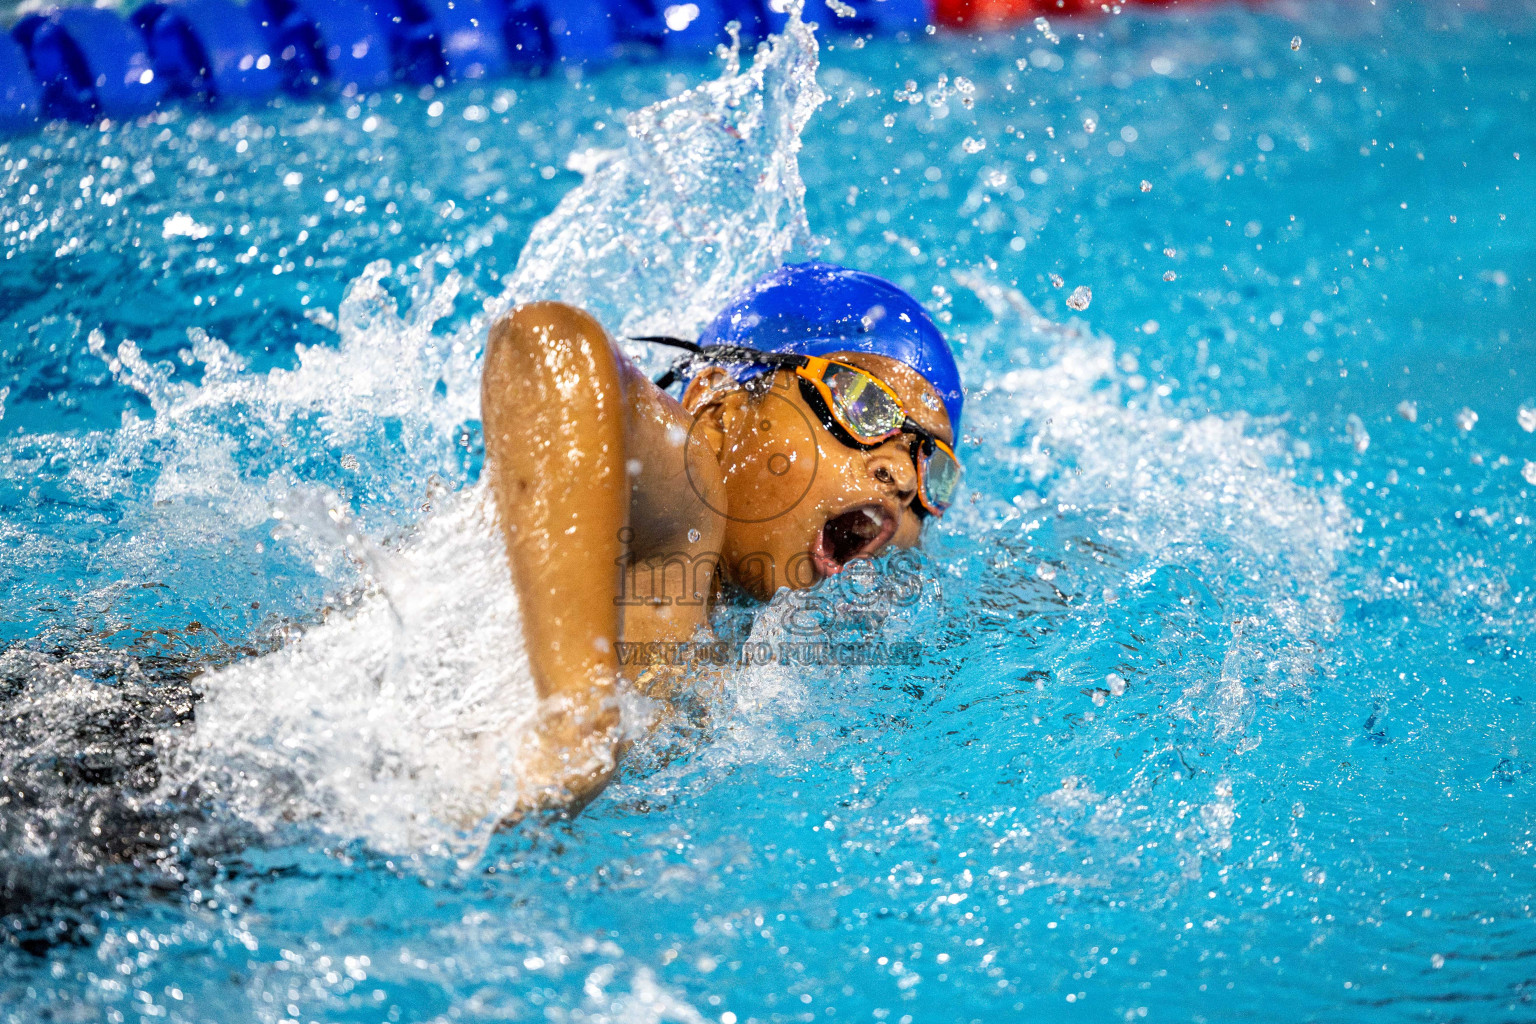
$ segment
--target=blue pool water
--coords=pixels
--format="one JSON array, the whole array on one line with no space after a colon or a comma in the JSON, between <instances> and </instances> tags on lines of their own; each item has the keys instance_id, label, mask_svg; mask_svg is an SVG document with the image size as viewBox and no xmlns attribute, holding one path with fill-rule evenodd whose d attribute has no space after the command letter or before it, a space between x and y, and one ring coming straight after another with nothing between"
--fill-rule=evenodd
<instances>
[{"instance_id":1,"label":"blue pool water","mask_svg":"<svg viewBox=\"0 0 1536 1024\"><path fill-rule=\"evenodd\" d=\"M0 144L0 644L0 1020L463 1021L1531 1020L1536 1017L1536 718L1531 636L1536 623L1536 7L1444 3L1327 3L1054 21L1047 29L821 48L795 35L736 78L711 65L637 66L460 91L228 112L169 111L144 124L60 128ZM931 303L966 372L968 497L929 534L921 555L758 610L726 608L717 632L768 644L861 637L919 646L918 665L756 665L732 670L704 725L644 742L618 783L576 821L493 833L497 760L475 729L525 727L530 705L509 589L473 498L479 467L475 364L486 320L515 299L555 295L587 304L615 328L688 331L760 268L810 248L897 279Z\"/></svg>"}]
</instances>

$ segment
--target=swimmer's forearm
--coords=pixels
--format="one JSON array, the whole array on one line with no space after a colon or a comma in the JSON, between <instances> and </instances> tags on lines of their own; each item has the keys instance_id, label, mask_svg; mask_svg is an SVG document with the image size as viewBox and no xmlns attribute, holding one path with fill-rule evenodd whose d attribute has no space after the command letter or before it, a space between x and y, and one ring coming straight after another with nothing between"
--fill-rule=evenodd
<instances>
[{"instance_id":1,"label":"swimmer's forearm","mask_svg":"<svg viewBox=\"0 0 1536 1024\"><path fill-rule=\"evenodd\" d=\"M485 360L481 404L488 474L518 596L530 667L544 707L539 750L529 768L546 797L564 789L572 800L591 799L610 776L619 723L617 702L619 609L614 600L619 581L620 535L628 516L622 380L612 346L601 326L589 314L559 303L537 303L519 307L491 329Z\"/></svg>"}]
</instances>

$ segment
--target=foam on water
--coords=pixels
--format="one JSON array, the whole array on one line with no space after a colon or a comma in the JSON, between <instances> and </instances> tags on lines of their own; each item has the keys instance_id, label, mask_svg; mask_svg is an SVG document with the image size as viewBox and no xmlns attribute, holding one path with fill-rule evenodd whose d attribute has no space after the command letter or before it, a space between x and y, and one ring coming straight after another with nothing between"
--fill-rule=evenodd
<instances>
[{"instance_id":1,"label":"foam on water","mask_svg":"<svg viewBox=\"0 0 1536 1024\"><path fill-rule=\"evenodd\" d=\"M1043 317L1018 293L968 271L955 276L987 305L1016 365L966 367L983 392L971 430L988 440L996 471L1012 479L1013 500L985 499L957 527L997 539L1000 592L1035 589L1021 611L985 623L1005 633L1027 621L1044 642L1029 643L1019 665L1049 697L1035 720L1061 713L1084 718L1073 774L1041 777L1037 806L1016 817L1046 883L1067 880L1142 890L1160 876L1159 862L1189 878L1231 846L1234 778L1249 774L1241 759L1265 740L1254 720L1258 702L1305 702L1342 611L1337 566L1356 524L1335 490L1306 488L1297 482L1298 444L1281 429L1241 416L1193 416L1133 387L1111 339L1094 335L1080 320L1058 325ZM1089 876L1075 854L1051 870L1051 847L1071 848L1085 835L1105 845L1101 876Z\"/></svg>"}]
</instances>

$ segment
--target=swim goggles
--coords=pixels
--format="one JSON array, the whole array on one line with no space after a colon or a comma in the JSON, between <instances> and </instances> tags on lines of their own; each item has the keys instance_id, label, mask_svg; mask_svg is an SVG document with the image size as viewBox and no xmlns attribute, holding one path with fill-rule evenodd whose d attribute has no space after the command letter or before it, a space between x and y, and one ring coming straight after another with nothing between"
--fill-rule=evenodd
<instances>
[{"instance_id":1,"label":"swim goggles","mask_svg":"<svg viewBox=\"0 0 1536 1024\"><path fill-rule=\"evenodd\" d=\"M911 419L900 399L884 381L863 369L838 360L793 353L766 352L741 346L716 345L705 348L678 338L647 336L632 339L686 349L692 353L657 378L655 384L664 390L679 379L681 372L704 356L710 363L760 365L794 372L804 397L829 431L844 445L861 450L870 450L901 434L912 436L910 451L918 476L916 512L938 517L949 507L958 488L962 470L952 446Z\"/></svg>"}]
</instances>

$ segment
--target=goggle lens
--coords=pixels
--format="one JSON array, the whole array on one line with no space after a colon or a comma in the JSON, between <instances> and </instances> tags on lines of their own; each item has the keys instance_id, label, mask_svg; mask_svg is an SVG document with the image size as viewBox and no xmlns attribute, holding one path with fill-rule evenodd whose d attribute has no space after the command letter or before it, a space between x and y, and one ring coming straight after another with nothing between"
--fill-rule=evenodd
<instances>
[{"instance_id":1,"label":"goggle lens","mask_svg":"<svg viewBox=\"0 0 1536 1024\"><path fill-rule=\"evenodd\" d=\"M923 475L924 495L928 503L936 509L943 510L951 504L960 480L961 468L955 458L946 451L935 446L924 458Z\"/></svg>"},{"instance_id":2,"label":"goggle lens","mask_svg":"<svg viewBox=\"0 0 1536 1024\"><path fill-rule=\"evenodd\" d=\"M898 431L905 419L905 413L898 401L869 375L849 367L831 364L824 373L822 379L833 399L834 410L847 428L862 440L870 441L881 439Z\"/></svg>"}]
</instances>

